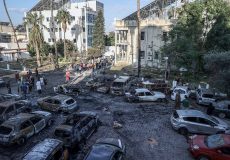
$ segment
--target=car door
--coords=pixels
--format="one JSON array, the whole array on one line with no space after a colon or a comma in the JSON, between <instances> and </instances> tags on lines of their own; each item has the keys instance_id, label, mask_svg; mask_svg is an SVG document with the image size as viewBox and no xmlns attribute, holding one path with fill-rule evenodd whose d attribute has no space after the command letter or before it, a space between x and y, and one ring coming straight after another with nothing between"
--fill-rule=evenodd
<instances>
[{"instance_id":1,"label":"car door","mask_svg":"<svg viewBox=\"0 0 230 160\"><path fill-rule=\"evenodd\" d=\"M218 160L229 160L230 158L230 147L220 147L222 148L218 148L216 151L215 157L213 157L213 159Z\"/></svg>"},{"instance_id":2,"label":"car door","mask_svg":"<svg viewBox=\"0 0 230 160\"><path fill-rule=\"evenodd\" d=\"M30 120L34 126L35 132L36 134L40 132L44 127L45 129L46 124L45 119L42 118L37 116L33 116L35 117L30 118Z\"/></svg>"},{"instance_id":3,"label":"car door","mask_svg":"<svg viewBox=\"0 0 230 160\"><path fill-rule=\"evenodd\" d=\"M214 123L211 121L207 119L203 118L198 118L199 126L198 124L199 131L200 133L207 134L215 134L219 131L214 127L216 126L215 123Z\"/></svg>"},{"instance_id":4,"label":"car door","mask_svg":"<svg viewBox=\"0 0 230 160\"><path fill-rule=\"evenodd\" d=\"M7 119L17 114L16 113L16 112L14 104L10 106L6 109L5 114L5 118Z\"/></svg>"},{"instance_id":5,"label":"car door","mask_svg":"<svg viewBox=\"0 0 230 160\"><path fill-rule=\"evenodd\" d=\"M32 123L28 120L24 122L20 125L20 131L21 135L26 136L28 138L34 135L35 133L34 127Z\"/></svg>"},{"instance_id":6,"label":"car door","mask_svg":"<svg viewBox=\"0 0 230 160\"><path fill-rule=\"evenodd\" d=\"M198 127L199 125L197 117L184 117L183 120L185 121L184 124L188 130L190 132L195 133L199 133L199 128Z\"/></svg>"},{"instance_id":7,"label":"car door","mask_svg":"<svg viewBox=\"0 0 230 160\"><path fill-rule=\"evenodd\" d=\"M145 97L145 93L144 92L140 92L139 91L138 96L139 101L146 101Z\"/></svg>"},{"instance_id":8,"label":"car door","mask_svg":"<svg viewBox=\"0 0 230 160\"><path fill-rule=\"evenodd\" d=\"M68 108L74 109L72 108L74 108L76 104L74 100L72 99L68 99L65 103L67 107Z\"/></svg>"},{"instance_id":9,"label":"car door","mask_svg":"<svg viewBox=\"0 0 230 160\"><path fill-rule=\"evenodd\" d=\"M148 91L149 92L145 92L145 97L146 101L156 101L156 96L154 96L154 94Z\"/></svg>"},{"instance_id":10,"label":"car door","mask_svg":"<svg viewBox=\"0 0 230 160\"><path fill-rule=\"evenodd\" d=\"M15 107L16 111L17 114L22 112L25 111L25 108L23 104L21 103L15 103Z\"/></svg>"}]
</instances>

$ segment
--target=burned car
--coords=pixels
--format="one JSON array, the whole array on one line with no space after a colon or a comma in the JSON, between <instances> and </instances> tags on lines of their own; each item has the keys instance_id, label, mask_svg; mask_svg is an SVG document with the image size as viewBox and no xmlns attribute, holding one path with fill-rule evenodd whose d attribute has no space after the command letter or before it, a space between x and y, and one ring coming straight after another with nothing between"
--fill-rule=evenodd
<instances>
[{"instance_id":1,"label":"burned car","mask_svg":"<svg viewBox=\"0 0 230 160\"><path fill-rule=\"evenodd\" d=\"M54 122L55 121L53 117L52 113L44 111L34 111L29 114L32 114L37 115L38 116L44 119L45 119L46 125L47 126L51 126Z\"/></svg>"},{"instance_id":2,"label":"burned car","mask_svg":"<svg viewBox=\"0 0 230 160\"><path fill-rule=\"evenodd\" d=\"M6 101L20 100L23 98L19 95L15 94L0 94L0 103Z\"/></svg>"},{"instance_id":3,"label":"burned car","mask_svg":"<svg viewBox=\"0 0 230 160\"><path fill-rule=\"evenodd\" d=\"M76 101L72 98L68 96L64 95L58 95L56 96L50 97L50 96L43 98L39 99L38 101L38 105L39 105L41 109L50 111L54 112L58 112L71 113L78 110L79 108Z\"/></svg>"},{"instance_id":4,"label":"burned car","mask_svg":"<svg viewBox=\"0 0 230 160\"><path fill-rule=\"evenodd\" d=\"M17 114L24 112L30 112L31 110L30 105L31 107L31 103L29 101L23 100L19 100L21 101L8 101L1 103L0 104L0 124L4 121Z\"/></svg>"},{"instance_id":5,"label":"burned car","mask_svg":"<svg viewBox=\"0 0 230 160\"><path fill-rule=\"evenodd\" d=\"M212 104L214 108L213 113L215 115L216 115L221 118L230 118L230 100L220 100L222 101L213 102Z\"/></svg>"},{"instance_id":6,"label":"burned car","mask_svg":"<svg viewBox=\"0 0 230 160\"><path fill-rule=\"evenodd\" d=\"M56 87L54 87L54 89L55 93L68 95L73 96L77 96L79 95L81 91L81 87L80 86L71 84L72 85L68 84L63 84L65 85L60 85Z\"/></svg>"},{"instance_id":7,"label":"burned car","mask_svg":"<svg viewBox=\"0 0 230 160\"><path fill-rule=\"evenodd\" d=\"M131 79L129 76L121 76L119 77L113 81L112 86L111 84L110 91L112 95L115 95L120 96L125 94L125 91L129 89L130 85L129 87L129 83Z\"/></svg>"},{"instance_id":8,"label":"burned car","mask_svg":"<svg viewBox=\"0 0 230 160\"><path fill-rule=\"evenodd\" d=\"M66 121L62 124L57 127L56 128L54 132L55 138L59 139L63 141L66 147L71 147L77 146L83 142L85 142L93 133L93 132L97 130L98 124L98 117L96 113L92 112L82 112L78 113L76 112L67 117Z\"/></svg>"},{"instance_id":9,"label":"burned car","mask_svg":"<svg viewBox=\"0 0 230 160\"><path fill-rule=\"evenodd\" d=\"M130 92L126 92L125 95L126 98L128 102L154 102L156 101L161 102L166 101L166 95L164 93L158 92L150 92L148 89L142 88L138 89L135 89Z\"/></svg>"},{"instance_id":10,"label":"burned car","mask_svg":"<svg viewBox=\"0 0 230 160\"><path fill-rule=\"evenodd\" d=\"M123 160L125 157L125 146L121 141L120 139L110 138L103 138L105 139L100 139L96 141L96 142L92 147L90 151L88 153L84 159L85 160L119 160Z\"/></svg>"},{"instance_id":11,"label":"burned car","mask_svg":"<svg viewBox=\"0 0 230 160\"><path fill-rule=\"evenodd\" d=\"M14 117L9 119L0 125L0 144L7 145L13 144L15 143L19 145L21 145L25 143L30 137L38 133L42 130L47 126L46 120L40 116L35 114L21 113Z\"/></svg>"},{"instance_id":12,"label":"burned car","mask_svg":"<svg viewBox=\"0 0 230 160\"><path fill-rule=\"evenodd\" d=\"M66 151L66 150L63 145L63 142L61 141L60 140L47 138L33 147L22 159L23 160L61 160L69 158L67 157L69 156L63 153Z\"/></svg>"},{"instance_id":13,"label":"burned car","mask_svg":"<svg viewBox=\"0 0 230 160\"><path fill-rule=\"evenodd\" d=\"M6 86L6 82L1 78L0 79L0 87L5 87Z\"/></svg>"}]
</instances>

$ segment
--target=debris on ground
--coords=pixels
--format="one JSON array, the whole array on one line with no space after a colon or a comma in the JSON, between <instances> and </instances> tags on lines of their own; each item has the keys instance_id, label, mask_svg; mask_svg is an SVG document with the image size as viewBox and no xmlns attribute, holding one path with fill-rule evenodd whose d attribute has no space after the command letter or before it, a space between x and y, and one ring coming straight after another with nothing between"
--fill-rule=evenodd
<instances>
[{"instance_id":1,"label":"debris on ground","mask_svg":"<svg viewBox=\"0 0 230 160\"><path fill-rule=\"evenodd\" d=\"M118 123L120 122L114 121L113 126L114 129L119 129L123 127L122 124Z\"/></svg>"}]
</instances>

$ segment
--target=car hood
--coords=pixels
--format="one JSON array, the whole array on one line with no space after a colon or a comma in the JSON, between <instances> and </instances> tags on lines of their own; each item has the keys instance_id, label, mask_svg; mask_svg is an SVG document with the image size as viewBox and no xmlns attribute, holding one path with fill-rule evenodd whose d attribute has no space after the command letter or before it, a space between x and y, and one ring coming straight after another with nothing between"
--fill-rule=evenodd
<instances>
[{"instance_id":1,"label":"car hood","mask_svg":"<svg viewBox=\"0 0 230 160\"><path fill-rule=\"evenodd\" d=\"M194 146L196 145L200 148L207 148L207 147L204 142L204 141L207 136L201 135L193 135L195 136L190 136L192 137L190 143L193 147Z\"/></svg>"},{"instance_id":2,"label":"car hood","mask_svg":"<svg viewBox=\"0 0 230 160\"><path fill-rule=\"evenodd\" d=\"M220 123L218 125L227 129L228 127L229 129L229 125L227 123L220 119L216 117L213 117Z\"/></svg>"}]
</instances>

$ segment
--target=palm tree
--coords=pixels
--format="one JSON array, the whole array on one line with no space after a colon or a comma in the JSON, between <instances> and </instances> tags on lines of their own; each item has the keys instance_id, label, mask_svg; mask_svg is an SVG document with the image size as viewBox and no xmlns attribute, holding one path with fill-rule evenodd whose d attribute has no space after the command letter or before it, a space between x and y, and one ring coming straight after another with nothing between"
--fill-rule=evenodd
<instances>
[{"instance_id":1,"label":"palm tree","mask_svg":"<svg viewBox=\"0 0 230 160\"><path fill-rule=\"evenodd\" d=\"M19 54L20 53L20 49L19 45L16 34L15 29L14 29L12 21L7 8L5 0L3 0L5 10L11 25L14 35L17 45L18 49Z\"/></svg>"},{"instance_id":2,"label":"palm tree","mask_svg":"<svg viewBox=\"0 0 230 160\"><path fill-rule=\"evenodd\" d=\"M43 19L43 16L38 16L37 13L28 13L24 20L25 25L30 26L31 30L29 33L29 43L35 48L36 54L37 64L39 68L41 65L41 60L40 49L38 48L41 48L43 43L43 36L40 27L41 23Z\"/></svg>"},{"instance_id":3,"label":"palm tree","mask_svg":"<svg viewBox=\"0 0 230 160\"><path fill-rule=\"evenodd\" d=\"M64 56L66 60L67 57L66 53L66 49L65 34L67 29L67 25L71 23L71 16L69 12L65 10L61 9L63 10L59 10L56 17L57 23L62 25L62 27L64 34Z\"/></svg>"}]
</instances>

